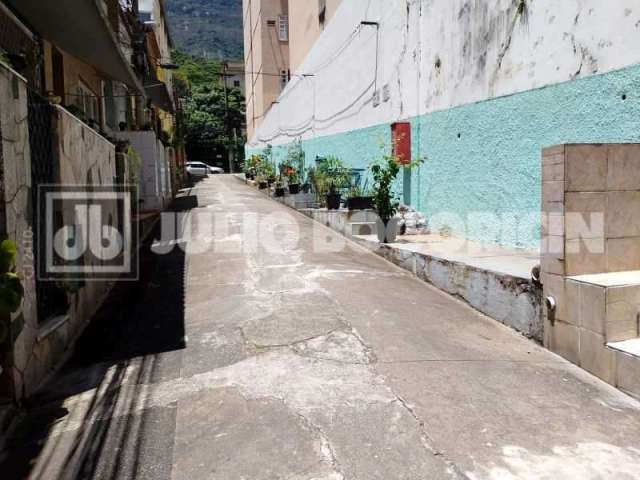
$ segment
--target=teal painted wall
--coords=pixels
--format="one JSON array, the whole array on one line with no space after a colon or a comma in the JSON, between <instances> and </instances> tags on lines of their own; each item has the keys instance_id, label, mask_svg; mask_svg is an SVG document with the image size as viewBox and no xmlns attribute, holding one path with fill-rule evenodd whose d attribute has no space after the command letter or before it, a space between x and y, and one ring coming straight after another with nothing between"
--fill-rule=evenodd
<instances>
[{"instance_id":1,"label":"teal painted wall","mask_svg":"<svg viewBox=\"0 0 640 480\"><path fill-rule=\"evenodd\" d=\"M528 248L538 248L541 187L540 156L543 147L567 143L640 143L640 65L622 70L442 111L412 119L413 131L412 135L414 155L427 155L427 162L413 173L412 204L431 219L431 224L435 231L444 223L456 234L472 240ZM302 141L308 164L317 156L336 155L353 167L366 167L379 151L380 140L390 142L390 126L386 124L359 130ZM287 147L274 147L274 157L279 161L286 156ZM448 213L455 216L433 222Z\"/></svg>"}]
</instances>

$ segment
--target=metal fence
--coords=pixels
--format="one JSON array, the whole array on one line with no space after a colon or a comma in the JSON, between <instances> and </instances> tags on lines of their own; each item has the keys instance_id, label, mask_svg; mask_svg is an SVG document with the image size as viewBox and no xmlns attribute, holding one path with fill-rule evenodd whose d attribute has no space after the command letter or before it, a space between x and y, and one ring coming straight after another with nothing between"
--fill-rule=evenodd
<instances>
[{"instance_id":1,"label":"metal fence","mask_svg":"<svg viewBox=\"0 0 640 480\"><path fill-rule=\"evenodd\" d=\"M48 100L32 90L28 88L28 117L29 141L31 156L32 195L31 200L31 218L34 237L34 252L36 269L38 268L40 255L44 250L47 239L44 230L45 221L44 214L45 209L39 207L38 186L56 183L55 158L53 154L54 140L52 121L53 117L53 107ZM42 281L36 276L36 287L38 320L42 322L53 316L64 314L68 309L67 297L65 291L54 282Z\"/></svg>"}]
</instances>

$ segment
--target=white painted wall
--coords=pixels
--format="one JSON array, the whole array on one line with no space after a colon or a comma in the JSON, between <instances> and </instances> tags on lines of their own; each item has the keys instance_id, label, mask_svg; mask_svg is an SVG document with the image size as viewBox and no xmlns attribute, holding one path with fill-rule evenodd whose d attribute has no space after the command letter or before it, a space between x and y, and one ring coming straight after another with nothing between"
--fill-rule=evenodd
<instances>
[{"instance_id":1,"label":"white painted wall","mask_svg":"<svg viewBox=\"0 0 640 480\"><path fill-rule=\"evenodd\" d=\"M640 3L636 0L527 0L526 14L519 14L516 0L350 0L343 3L296 74L313 74L313 77L294 77L249 143L249 147L284 144L298 137L309 138L343 132L485 100L614 70L640 63ZM376 27L359 25L362 19L381 23L377 42ZM372 101L375 89L380 90L381 104L375 108ZM382 99L385 86L390 94L387 102Z\"/></svg>"}]
</instances>

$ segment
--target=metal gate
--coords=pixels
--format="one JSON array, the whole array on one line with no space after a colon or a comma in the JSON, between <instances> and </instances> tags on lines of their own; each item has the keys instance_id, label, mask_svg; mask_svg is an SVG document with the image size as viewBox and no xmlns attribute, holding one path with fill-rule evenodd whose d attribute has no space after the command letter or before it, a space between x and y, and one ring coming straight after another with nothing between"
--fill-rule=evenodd
<instances>
[{"instance_id":1,"label":"metal gate","mask_svg":"<svg viewBox=\"0 0 640 480\"><path fill-rule=\"evenodd\" d=\"M48 239L44 234L45 227L44 208L39 208L39 185L56 184L53 149L54 145L52 125L53 108L48 100L32 90L28 88L28 116L29 138L31 157L32 194L31 201L31 218L34 237L34 260L37 273L39 269L40 252L44 252L44 248ZM48 318L66 313L69 308L65 291L54 282L40 280L37 274L36 281L37 309L39 322L43 322Z\"/></svg>"}]
</instances>

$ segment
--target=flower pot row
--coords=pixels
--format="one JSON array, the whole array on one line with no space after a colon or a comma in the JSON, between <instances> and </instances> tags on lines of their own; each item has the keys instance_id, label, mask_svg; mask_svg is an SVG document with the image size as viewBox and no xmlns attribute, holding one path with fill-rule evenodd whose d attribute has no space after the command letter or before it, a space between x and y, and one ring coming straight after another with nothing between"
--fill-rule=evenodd
<instances>
[{"instance_id":1,"label":"flower pot row","mask_svg":"<svg viewBox=\"0 0 640 480\"><path fill-rule=\"evenodd\" d=\"M263 180L258 183L258 188L262 190L269 188L274 184L274 180L269 179L267 180ZM301 189L300 184L292 184L288 186L289 193L293 195L299 193ZM275 187L275 197L283 197L285 194L285 187ZM246 177L251 180L253 180L253 178Z\"/></svg>"}]
</instances>

